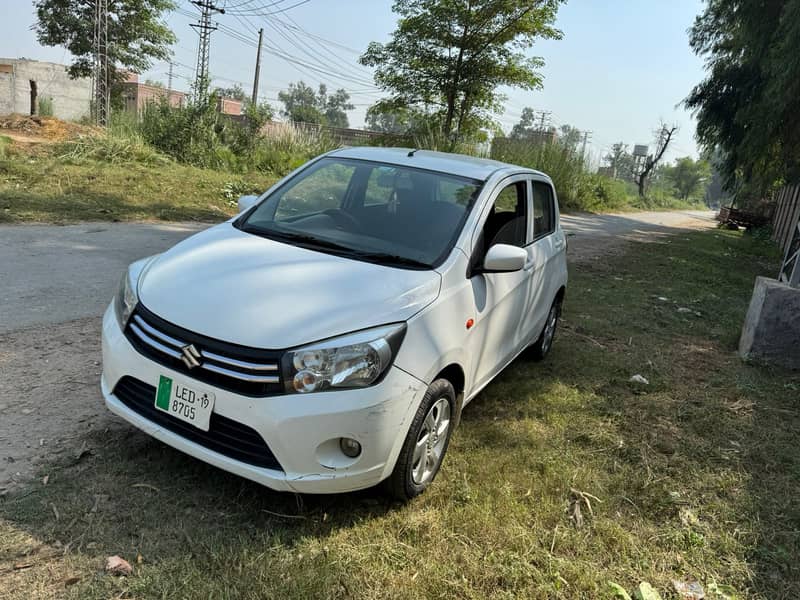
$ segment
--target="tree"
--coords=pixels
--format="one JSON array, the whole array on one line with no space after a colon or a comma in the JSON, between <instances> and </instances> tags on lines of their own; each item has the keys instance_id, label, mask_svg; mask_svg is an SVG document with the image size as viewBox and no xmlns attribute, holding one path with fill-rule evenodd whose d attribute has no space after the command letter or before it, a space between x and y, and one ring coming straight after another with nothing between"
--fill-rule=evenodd
<instances>
[{"instance_id":1,"label":"tree","mask_svg":"<svg viewBox=\"0 0 800 600\"><path fill-rule=\"evenodd\" d=\"M563 147L573 154L577 152L577 148L581 141L583 134L580 130L568 124L563 124L560 129L559 140Z\"/></svg>"},{"instance_id":2,"label":"tree","mask_svg":"<svg viewBox=\"0 0 800 600\"><path fill-rule=\"evenodd\" d=\"M250 96L246 93L240 84L234 84L233 86L227 87L219 87L215 88L214 93L219 97L234 99L244 103L250 100Z\"/></svg>"},{"instance_id":3,"label":"tree","mask_svg":"<svg viewBox=\"0 0 800 600\"><path fill-rule=\"evenodd\" d=\"M343 89L336 90L333 94L328 95L326 86L321 84L318 93L318 102L320 109L324 115L326 124L331 127L346 128L349 126L349 122L346 111L356 108L350 101L350 95Z\"/></svg>"},{"instance_id":4,"label":"tree","mask_svg":"<svg viewBox=\"0 0 800 600\"><path fill-rule=\"evenodd\" d=\"M114 82L122 81L126 70L139 73L146 71L154 60L167 60L172 54L170 46L176 42L176 37L161 19L162 14L175 8L174 0L108 0L108 50L110 79ZM74 56L68 72L72 78L87 77L92 75L95 2L90 0L35 0L34 5L38 21L33 27L41 44L47 46L63 46Z\"/></svg>"},{"instance_id":5,"label":"tree","mask_svg":"<svg viewBox=\"0 0 800 600\"><path fill-rule=\"evenodd\" d=\"M320 85L317 91L301 81L297 83L290 83L288 91L281 91L278 95L279 101L284 104L283 115L294 122L301 122L340 127L348 127L347 110L352 110L355 106L349 102L350 96L344 89L340 89L329 96L326 85Z\"/></svg>"},{"instance_id":6,"label":"tree","mask_svg":"<svg viewBox=\"0 0 800 600\"><path fill-rule=\"evenodd\" d=\"M405 106L401 105L397 105L390 101L380 100L368 108L366 113L365 124L367 130L384 133L401 135L409 133L416 125L417 116L412 110Z\"/></svg>"},{"instance_id":7,"label":"tree","mask_svg":"<svg viewBox=\"0 0 800 600\"><path fill-rule=\"evenodd\" d=\"M690 157L677 158L675 165L665 169L665 177L670 181L679 197L683 200L687 200L699 192L703 183L708 183L711 173L711 168L709 162L704 160L694 160Z\"/></svg>"},{"instance_id":8,"label":"tree","mask_svg":"<svg viewBox=\"0 0 800 600\"><path fill-rule=\"evenodd\" d=\"M542 79L538 71L544 64L542 58L525 56L536 39L560 39L562 34L553 25L560 0L394 0L393 11L401 17L390 41L385 44L372 42L360 59L362 65L375 67L375 81L383 89L389 92L394 103L441 113L441 132L455 142L487 125L490 113L499 110L503 97L497 90L498 86L506 85L529 89L540 88Z\"/></svg>"},{"instance_id":9,"label":"tree","mask_svg":"<svg viewBox=\"0 0 800 600\"><path fill-rule=\"evenodd\" d=\"M510 138L517 139L523 139L532 137L536 131L536 117L534 109L529 107L524 107L521 114L519 122L514 125L509 135Z\"/></svg>"},{"instance_id":10,"label":"tree","mask_svg":"<svg viewBox=\"0 0 800 600\"><path fill-rule=\"evenodd\" d=\"M634 174L634 163L632 155L627 151L628 145L621 142L612 145L611 152L604 157L604 160L610 168L612 168L616 178L630 180Z\"/></svg>"},{"instance_id":11,"label":"tree","mask_svg":"<svg viewBox=\"0 0 800 600\"><path fill-rule=\"evenodd\" d=\"M719 148L722 152L721 169L729 189L746 184L760 194L784 180L795 181L800 180L800 112L797 100L800 94L800 0L710 0L690 30L690 44L695 53L706 58L707 77L692 90L685 102L686 107L694 110L697 118L697 138L707 153Z\"/></svg>"},{"instance_id":12,"label":"tree","mask_svg":"<svg viewBox=\"0 0 800 600\"><path fill-rule=\"evenodd\" d=\"M662 123L656 134L656 148L655 153L646 157L643 168L636 176L636 182L638 186L639 197L644 197L646 185L651 174L661 160L678 128L674 125L670 127Z\"/></svg>"}]
</instances>

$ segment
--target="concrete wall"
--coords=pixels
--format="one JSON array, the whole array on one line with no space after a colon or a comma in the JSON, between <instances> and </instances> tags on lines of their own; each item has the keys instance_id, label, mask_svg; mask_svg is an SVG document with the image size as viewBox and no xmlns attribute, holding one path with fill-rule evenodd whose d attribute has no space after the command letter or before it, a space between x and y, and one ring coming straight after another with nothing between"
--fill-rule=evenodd
<instances>
[{"instance_id":1,"label":"concrete wall","mask_svg":"<svg viewBox=\"0 0 800 600\"><path fill-rule=\"evenodd\" d=\"M772 363L793 369L800 369L800 288L795 288L770 278L757 277L753 293L740 340L739 353L742 357Z\"/></svg>"},{"instance_id":2,"label":"concrete wall","mask_svg":"<svg viewBox=\"0 0 800 600\"><path fill-rule=\"evenodd\" d=\"M64 65L23 59L0 58L0 114L18 113L30 114L31 101L30 90L30 80L36 81L38 98L52 98L54 116L66 120L77 120L89 114L92 93L91 80L86 78L72 80L69 76Z\"/></svg>"}]
</instances>

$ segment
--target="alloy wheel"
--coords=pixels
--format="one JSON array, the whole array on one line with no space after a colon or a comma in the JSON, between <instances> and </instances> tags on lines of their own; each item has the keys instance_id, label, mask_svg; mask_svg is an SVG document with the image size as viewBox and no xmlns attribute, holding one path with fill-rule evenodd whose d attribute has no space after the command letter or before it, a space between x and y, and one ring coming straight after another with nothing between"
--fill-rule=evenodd
<instances>
[{"instance_id":1,"label":"alloy wheel","mask_svg":"<svg viewBox=\"0 0 800 600\"><path fill-rule=\"evenodd\" d=\"M416 485L422 485L427 483L433 478L441 462L444 449L446 445L451 421L451 416L450 404L446 398L439 398L430 408L422 424L414 449L412 461L412 479Z\"/></svg>"}]
</instances>

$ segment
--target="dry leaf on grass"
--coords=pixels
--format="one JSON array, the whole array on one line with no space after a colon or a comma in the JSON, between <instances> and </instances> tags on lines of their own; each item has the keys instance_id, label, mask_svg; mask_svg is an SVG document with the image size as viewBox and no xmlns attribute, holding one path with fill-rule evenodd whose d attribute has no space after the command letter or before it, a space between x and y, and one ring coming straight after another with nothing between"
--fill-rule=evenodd
<instances>
[{"instance_id":1,"label":"dry leaf on grass","mask_svg":"<svg viewBox=\"0 0 800 600\"><path fill-rule=\"evenodd\" d=\"M106 572L113 575L124 576L130 575L133 570L131 565L125 560L117 555L106 558L105 569Z\"/></svg>"},{"instance_id":2,"label":"dry leaf on grass","mask_svg":"<svg viewBox=\"0 0 800 600\"><path fill-rule=\"evenodd\" d=\"M705 592L701 584L696 581L683 581L673 580L672 584L680 600L703 600L705 597Z\"/></svg>"}]
</instances>

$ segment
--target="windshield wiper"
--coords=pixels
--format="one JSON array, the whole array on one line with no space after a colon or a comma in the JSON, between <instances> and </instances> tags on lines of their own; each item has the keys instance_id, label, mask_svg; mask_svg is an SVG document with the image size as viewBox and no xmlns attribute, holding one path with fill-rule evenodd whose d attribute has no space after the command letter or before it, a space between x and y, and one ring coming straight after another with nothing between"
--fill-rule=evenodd
<instances>
[{"instance_id":1,"label":"windshield wiper","mask_svg":"<svg viewBox=\"0 0 800 600\"><path fill-rule=\"evenodd\" d=\"M298 242L305 246L339 251L343 253L353 253L352 249L346 246L333 242L317 238L313 236L309 235L291 232L286 232L245 225L241 230L245 232L280 241Z\"/></svg>"},{"instance_id":2,"label":"windshield wiper","mask_svg":"<svg viewBox=\"0 0 800 600\"><path fill-rule=\"evenodd\" d=\"M358 251L353 251L353 255L367 260L401 266L407 266L422 269L430 269L432 266L427 263L406 257L389 253L380 252Z\"/></svg>"},{"instance_id":3,"label":"windshield wiper","mask_svg":"<svg viewBox=\"0 0 800 600\"><path fill-rule=\"evenodd\" d=\"M279 241L296 242L309 249L328 250L345 257L361 259L371 262L410 267L418 269L430 269L431 265L414 259L394 254L374 251L367 251L355 249L336 243L305 234L267 229L246 225L242 226L242 231Z\"/></svg>"}]
</instances>

